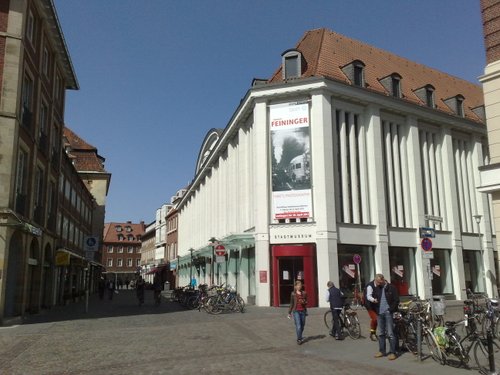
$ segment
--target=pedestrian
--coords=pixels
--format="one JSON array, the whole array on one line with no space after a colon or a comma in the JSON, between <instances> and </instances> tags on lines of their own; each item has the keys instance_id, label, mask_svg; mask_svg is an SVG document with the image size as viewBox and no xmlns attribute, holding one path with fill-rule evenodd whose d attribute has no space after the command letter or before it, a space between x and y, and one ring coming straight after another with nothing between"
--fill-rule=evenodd
<instances>
[{"instance_id":1,"label":"pedestrian","mask_svg":"<svg viewBox=\"0 0 500 375\"><path fill-rule=\"evenodd\" d=\"M365 287L363 295L363 299L364 305L369 315L370 319L370 339L373 341L377 341L377 335L376 335L378 315L373 304L375 300L373 296L373 291L376 286L376 279L371 280Z\"/></svg>"},{"instance_id":2,"label":"pedestrian","mask_svg":"<svg viewBox=\"0 0 500 375\"><path fill-rule=\"evenodd\" d=\"M192 289L196 289L197 283L197 281L195 277L193 276L190 283L190 288Z\"/></svg>"},{"instance_id":3,"label":"pedestrian","mask_svg":"<svg viewBox=\"0 0 500 375\"><path fill-rule=\"evenodd\" d=\"M98 290L99 298L101 301L104 297L104 295L106 287L106 279L102 276L101 276L98 282Z\"/></svg>"},{"instance_id":4,"label":"pedestrian","mask_svg":"<svg viewBox=\"0 0 500 375\"><path fill-rule=\"evenodd\" d=\"M153 280L153 284L154 300L156 305L159 305L161 301L161 292L163 288L162 287L162 282L161 277L159 273L155 273L154 279Z\"/></svg>"},{"instance_id":5,"label":"pedestrian","mask_svg":"<svg viewBox=\"0 0 500 375\"><path fill-rule=\"evenodd\" d=\"M122 289L123 287L123 282L121 278L119 278L117 282L118 286L117 284L118 289Z\"/></svg>"},{"instance_id":6,"label":"pedestrian","mask_svg":"<svg viewBox=\"0 0 500 375\"><path fill-rule=\"evenodd\" d=\"M289 320L293 314L295 324L297 340L297 344L300 345L304 342L303 333L306 321L307 309L307 296L306 292L302 290L302 282L297 280L294 285L294 291L292 291L290 299L290 304L288 314Z\"/></svg>"},{"instance_id":7,"label":"pedestrian","mask_svg":"<svg viewBox=\"0 0 500 375\"><path fill-rule=\"evenodd\" d=\"M141 277L143 276L139 276L136 282L135 281L136 295L137 297L139 302L139 306L140 306L145 303L144 302L145 280Z\"/></svg>"},{"instance_id":8,"label":"pedestrian","mask_svg":"<svg viewBox=\"0 0 500 375\"><path fill-rule=\"evenodd\" d=\"M375 277L375 281L376 285L372 294L373 298L372 305L374 306L378 316L378 332L379 350L375 355L376 359L386 355L386 338L389 338L390 347L390 351L386 357L390 360L395 360L397 357L396 349L397 339L395 334L393 318L393 313L398 310L399 300L398 290L391 284L387 282L382 274L377 274Z\"/></svg>"},{"instance_id":9,"label":"pedestrian","mask_svg":"<svg viewBox=\"0 0 500 375\"><path fill-rule=\"evenodd\" d=\"M328 281L327 285L327 289L325 297L327 302L329 302L332 315L332 329L329 334L337 340L342 340L342 333L340 321L340 314L342 310L344 303L344 295L340 289L336 287L332 281Z\"/></svg>"},{"instance_id":10,"label":"pedestrian","mask_svg":"<svg viewBox=\"0 0 500 375\"><path fill-rule=\"evenodd\" d=\"M113 299L113 295L116 287L114 282L113 280L109 280L107 284L108 299L111 300Z\"/></svg>"},{"instance_id":11,"label":"pedestrian","mask_svg":"<svg viewBox=\"0 0 500 375\"><path fill-rule=\"evenodd\" d=\"M126 289L128 290L129 289L130 279L129 281L128 276L125 280Z\"/></svg>"}]
</instances>

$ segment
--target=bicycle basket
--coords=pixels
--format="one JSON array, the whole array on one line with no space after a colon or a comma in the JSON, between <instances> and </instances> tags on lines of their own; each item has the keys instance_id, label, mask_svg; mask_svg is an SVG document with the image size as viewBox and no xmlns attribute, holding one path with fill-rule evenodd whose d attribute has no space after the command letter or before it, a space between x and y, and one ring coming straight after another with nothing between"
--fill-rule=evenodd
<instances>
[{"instance_id":1,"label":"bicycle basket","mask_svg":"<svg viewBox=\"0 0 500 375\"><path fill-rule=\"evenodd\" d=\"M448 340L446 334L446 327L436 327L435 329L434 327L433 333L439 346L443 348L447 347L448 345Z\"/></svg>"}]
</instances>

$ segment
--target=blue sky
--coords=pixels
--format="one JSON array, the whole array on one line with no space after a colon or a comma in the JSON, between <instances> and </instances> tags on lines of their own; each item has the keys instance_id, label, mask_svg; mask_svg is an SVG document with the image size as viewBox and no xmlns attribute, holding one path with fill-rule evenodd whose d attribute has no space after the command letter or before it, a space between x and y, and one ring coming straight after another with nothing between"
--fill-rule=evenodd
<instances>
[{"instance_id":1,"label":"blue sky","mask_svg":"<svg viewBox=\"0 0 500 375\"><path fill-rule=\"evenodd\" d=\"M282 52L295 46L306 30L324 27L445 72L477 83L477 77L484 73L485 59L479 0L359 0L283 1L263 0L249 1L227 0L141 0L55 0L56 7L80 86L80 90L67 92L65 120L67 126L96 147L106 159L106 168L112 175L106 210L106 221L153 221L157 209L193 178L196 159L205 134L209 129L225 127L254 78L269 78L279 66Z\"/></svg>"}]
</instances>

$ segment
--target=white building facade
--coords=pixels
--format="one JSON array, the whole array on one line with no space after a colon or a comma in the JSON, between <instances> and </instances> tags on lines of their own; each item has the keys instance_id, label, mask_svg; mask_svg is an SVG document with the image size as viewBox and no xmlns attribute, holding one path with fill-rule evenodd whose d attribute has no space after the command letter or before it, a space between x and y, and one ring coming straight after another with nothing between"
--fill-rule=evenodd
<instances>
[{"instance_id":1,"label":"white building facade","mask_svg":"<svg viewBox=\"0 0 500 375\"><path fill-rule=\"evenodd\" d=\"M479 169L486 161L486 131L479 114L481 90L476 86L326 30L314 30L307 33L295 49L284 52L282 66L271 80L254 84L223 131L214 129L208 132L199 154L194 180L177 207L179 216L178 239L180 285L188 284L189 274L195 274L199 283L224 283L234 285L243 297L261 306L287 305L294 280L302 279L310 297L309 306L327 306L321 297L329 279L352 295L356 283L364 284L381 272L396 285L402 295L428 296L429 291L453 299L465 299L465 287L496 296L497 252L489 198L476 190L479 185ZM421 250L420 227L435 227L431 253ZM345 61L330 63L339 70L325 68L330 45L344 51ZM374 65L369 56L378 55L390 61L385 65ZM220 244L226 249L226 256L214 256ZM477 226L474 215L481 215L482 221ZM317 47L321 54L311 53ZM357 43L361 48L348 47Z\"/></svg>"}]
</instances>

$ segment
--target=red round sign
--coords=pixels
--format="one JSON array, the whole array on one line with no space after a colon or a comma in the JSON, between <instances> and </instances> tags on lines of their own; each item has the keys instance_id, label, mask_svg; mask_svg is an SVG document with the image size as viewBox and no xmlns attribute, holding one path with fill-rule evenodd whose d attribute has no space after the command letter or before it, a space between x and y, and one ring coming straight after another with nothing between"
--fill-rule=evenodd
<instances>
[{"instance_id":1,"label":"red round sign","mask_svg":"<svg viewBox=\"0 0 500 375\"><path fill-rule=\"evenodd\" d=\"M217 245L215 248L215 254L218 256L222 256L226 255L226 250L224 246L222 245Z\"/></svg>"},{"instance_id":2,"label":"red round sign","mask_svg":"<svg viewBox=\"0 0 500 375\"><path fill-rule=\"evenodd\" d=\"M362 259L360 255L358 254L354 254L353 258L353 262L356 264L360 264L361 263L361 259Z\"/></svg>"},{"instance_id":3,"label":"red round sign","mask_svg":"<svg viewBox=\"0 0 500 375\"><path fill-rule=\"evenodd\" d=\"M423 238L421 241L421 246L423 250L427 252L432 250L432 240L429 238Z\"/></svg>"}]
</instances>

